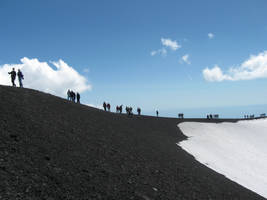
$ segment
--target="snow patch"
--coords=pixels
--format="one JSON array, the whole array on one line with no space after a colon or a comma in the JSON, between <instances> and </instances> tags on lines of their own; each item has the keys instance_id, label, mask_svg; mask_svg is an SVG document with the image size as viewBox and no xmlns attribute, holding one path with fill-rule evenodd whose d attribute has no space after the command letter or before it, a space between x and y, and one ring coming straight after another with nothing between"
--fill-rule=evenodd
<instances>
[{"instance_id":1,"label":"snow patch","mask_svg":"<svg viewBox=\"0 0 267 200\"><path fill-rule=\"evenodd\" d=\"M254 120L240 121L236 123L209 123L187 122L178 124L178 126L184 135L188 136L188 140L181 141L178 145L191 154L201 163L232 180L266 198L267 198L267 123L267 119Z\"/></svg>"}]
</instances>

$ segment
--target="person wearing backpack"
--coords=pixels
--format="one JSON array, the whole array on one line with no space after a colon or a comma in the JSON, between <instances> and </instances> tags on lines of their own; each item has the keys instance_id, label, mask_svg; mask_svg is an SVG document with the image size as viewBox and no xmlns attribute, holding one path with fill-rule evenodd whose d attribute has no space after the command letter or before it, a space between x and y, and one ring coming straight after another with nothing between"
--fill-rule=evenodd
<instances>
[{"instance_id":1,"label":"person wearing backpack","mask_svg":"<svg viewBox=\"0 0 267 200\"><path fill-rule=\"evenodd\" d=\"M18 73L17 74L19 81L19 82L20 87L24 87L23 86L22 80L24 79L24 76L20 70L21 69L18 69Z\"/></svg>"},{"instance_id":2,"label":"person wearing backpack","mask_svg":"<svg viewBox=\"0 0 267 200\"><path fill-rule=\"evenodd\" d=\"M77 103L80 103L80 95L77 91L77 96L76 94L77 99Z\"/></svg>"},{"instance_id":3,"label":"person wearing backpack","mask_svg":"<svg viewBox=\"0 0 267 200\"><path fill-rule=\"evenodd\" d=\"M15 81L16 77L16 72L14 68L13 68L11 72L9 72L7 73L11 75L11 81L13 86L16 87Z\"/></svg>"}]
</instances>

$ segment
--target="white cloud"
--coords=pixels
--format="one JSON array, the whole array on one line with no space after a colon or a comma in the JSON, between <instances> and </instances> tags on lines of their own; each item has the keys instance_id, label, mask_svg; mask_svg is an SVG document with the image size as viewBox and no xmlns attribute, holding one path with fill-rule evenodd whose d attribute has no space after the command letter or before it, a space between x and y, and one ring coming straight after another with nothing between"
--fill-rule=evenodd
<instances>
[{"instance_id":1,"label":"white cloud","mask_svg":"<svg viewBox=\"0 0 267 200\"><path fill-rule=\"evenodd\" d=\"M210 81L220 81L229 80L233 81L244 80L250 80L260 78L267 78L267 51L263 51L265 52L260 53L257 55L251 55L249 59L245 61L239 66L230 68L226 73L223 72L220 67L216 65L212 69L206 68L203 71L203 75L205 80Z\"/></svg>"},{"instance_id":2,"label":"white cloud","mask_svg":"<svg viewBox=\"0 0 267 200\"><path fill-rule=\"evenodd\" d=\"M160 49L155 51L153 51L150 53L152 57L153 56L154 56L158 54L164 56L167 54L167 50L164 48Z\"/></svg>"},{"instance_id":3,"label":"white cloud","mask_svg":"<svg viewBox=\"0 0 267 200\"><path fill-rule=\"evenodd\" d=\"M30 88L54 94L55 95L65 97L67 89L71 89L77 92L81 93L85 91L90 90L92 86L88 83L85 77L81 75L74 69L62 60L55 62L51 62L52 67L46 62L41 62L37 59L30 59L25 57L20 60L22 64L5 64L0 66L0 84L7 85L11 85L10 77L7 73L13 69L11 68L20 69L24 75L24 86Z\"/></svg>"},{"instance_id":4,"label":"white cloud","mask_svg":"<svg viewBox=\"0 0 267 200\"><path fill-rule=\"evenodd\" d=\"M190 60L189 59L189 54L184 54L186 55L182 56L181 60L182 58L182 62L189 64L191 64Z\"/></svg>"},{"instance_id":5,"label":"white cloud","mask_svg":"<svg viewBox=\"0 0 267 200\"><path fill-rule=\"evenodd\" d=\"M208 33L208 35L209 39L213 39L214 38L214 34L212 33Z\"/></svg>"},{"instance_id":6,"label":"white cloud","mask_svg":"<svg viewBox=\"0 0 267 200\"><path fill-rule=\"evenodd\" d=\"M174 41L168 38L161 38L161 42L163 46L169 47L171 49L175 51L180 48L181 48L181 44L180 46L176 41Z\"/></svg>"},{"instance_id":7,"label":"white cloud","mask_svg":"<svg viewBox=\"0 0 267 200\"><path fill-rule=\"evenodd\" d=\"M223 73L219 66L215 65L212 69L206 68L203 70L203 75L205 80L209 81L213 82L211 81L216 81L231 80L231 77L228 76L223 74Z\"/></svg>"},{"instance_id":8,"label":"white cloud","mask_svg":"<svg viewBox=\"0 0 267 200\"><path fill-rule=\"evenodd\" d=\"M167 48L171 49L171 50L175 51L180 48L181 48L181 44L180 46L176 41L174 41L168 38L161 38L161 43L163 47L160 49L151 51L150 54L152 56L154 56L158 54L164 56L168 55L167 54Z\"/></svg>"}]
</instances>

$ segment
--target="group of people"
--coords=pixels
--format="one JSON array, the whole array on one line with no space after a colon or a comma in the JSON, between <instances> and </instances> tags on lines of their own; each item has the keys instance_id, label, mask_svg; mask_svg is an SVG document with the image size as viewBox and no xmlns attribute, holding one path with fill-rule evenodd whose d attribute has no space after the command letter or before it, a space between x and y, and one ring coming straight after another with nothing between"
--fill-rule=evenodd
<instances>
[{"instance_id":1,"label":"group of people","mask_svg":"<svg viewBox=\"0 0 267 200\"><path fill-rule=\"evenodd\" d=\"M122 106L124 105L119 105L121 106L116 106L116 113L120 113L121 115L122 111Z\"/></svg>"},{"instance_id":2,"label":"group of people","mask_svg":"<svg viewBox=\"0 0 267 200\"><path fill-rule=\"evenodd\" d=\"M9 72L7 73L11 75L11 81L13 86L16 87L15 81L17 75L19 82L19 86L22 87L23 87L23 85L22 80L24 79L24 75L22 73L20 69L19 68L17 73L15 70L15 68L13 68L11 72ZM77 99L77 103L80 103L80 95L78 92L76 93L69 89L67 92L67 98L69 101L76 102ZM104 110L106 111L110 111L111 108L110 103L108 103L104 102L103 105ZM125 111L126 109L126 113L130 116L131 115L133 115L133 111L132 107L130 107L126 106ZM118 113L122 113L122 105L118 106L116 106L116 112ZM138 107L137 110L138 115L141 115L141 108ZM156 112L157 118L158 116L158 109Z\"/></svg>"},{"instance_id":3,"label":"group of people","mask_svg":"<svg viewBox=\"0 0 267 200\"><path fill-rule=\"evenodd\" d=\"M207 117L207 119L212 119L213 118L212 114L208 114Z\"/></svg>"},{"instance_id":4,"label":"group of people","mask_svg":"<svg viewBox=\"0 0 267 200\"><path fill-rule=\"evenodd\" d=\"M9 72L7 73L11 75L11 81L13 86L16 87L15 81L16 77L17 76L18 76L19 84L20 87L24 87L23 86L22 80L24 79L24 75L22 73L20 69L19 68L17 73L15 70L15 68L13 68L11 72Z\"/></svg>"},{"instance_id":5,"label":"group of people","mask_svg":"<svg viewBox=\"0 0 267 200\"><path fill-rule=\"evenodd\" d=\"M255 117L254 114L252 115L244 115L244 118L247 119L253 119Z\"/></svg>"},{"instance_id":6,"label":"group of people","mask_svg":"<svg viewBox=\"0 0 267 200\"><path fill-rule=\"evenodd\" d=\"M69 89L67 92L67 99L70 101L75 102L77 98L77 103L80 103L80 93L79 95L78 91L76 95L74 91L73 93L73 91Z\"/></svg>"},{"instance_id":7,"label":"group of people","mask_svg":"<svg viewBox=\"0 0 267 200\"><path fill-rule=\"evenodd\" d=\"M110 107L110 103L108 103L104 102L103 105L104 111L110 111L111 105Z\"/></svg>"},{"instance_id":8,"label":"group of people","mask_svg":"<svg viewBox=\"0 0 267 200\"><path fill-rule=\"evenodd\" d=\"M218 119L219 117L219 115L217 114L211 115L213 114L208 114L207 117L207 119Z\"/></svg>"},{"instance_id":9,"label":"group of people","mask_svg":"<svg viewBox=\"0 0 267 200\"><path fill-rule=\"evenodd\" d=\"M127 105L125 109L128 116L132 116L133 114L132 109L133 111L132 107L129 107Z\"/></svg>"},{"instance_id":10,"label":"group of people","mask_svg":"<svg viewBox=\"0 0 267 200\"><path fill-rule=\"evenodd\" d=\"M133 108L129 106L126 106L125 108L126 114L130 116L133 115ZM110 103L108 103L104 102L103 105L104 112L105 111L110 111L111 107ZM116 113L120 113L120 114L122 113L122 109L123 105L118 106L117 104L116 109ZM139 107L138 106L137 111L138 115L141 115L141 108ZM157 112L157 117L158 115L158 110Z\"/></svg>"},{"instance_id":11,"label":"group of people","mask_svg":"<svg viewBox=\"0 0 267 200\"><path fill-rule=\"evenodd\" d=\"M22 73L20 69L19 68L17 73L15 70L15 68L13 68L11 72L9 72L7 73L11 75L11 81L13 86L16 87L15 81L17 75L19 82L19 86L22 87L23 87L23 85L22 80L24 79L24 75ZM67 99L70 101L80 103L80 95L78 92L76 93L69 89L67 92ZM110 103L108 103L104 102L103 105L104 110L106 111L110 111L111 108ZM132 107L130 107L126 106L125 110L128 115L133 115L133 111ZM116 112L118 113L122 113L122 105L118 106L116 106ZM141 115L141 108L138 107L137 110L138 115ZM157 118L158 116L158 109L156 112Z\"/></svg>"},{"instance_id":12,"label":"group of people","mask_svg":"<svg viewBox=\"0 0 267 200\"><path fill-rule=\"evenodd\" d=\"M13 68L12 71L11 71L7 73L11 75L11 78L12 86L16 87L15 81L17 76L19 81L19 86L22 87L23 87L23 85L22 81L24 78L24 76L20 69L19 68L17 73L15 70L15 68ZM67 99L71 101L75 102L76 98L77 99L77 103L80 103L80 95L77 91L77 94L71 90L68 90L67 93Z\"/></svg>"},{"instance_id":13,"label":"group of people","mask_svg":"<svg viewBox=\"0 0 267 200\"><path fill-rule=\"evenodd\" d=\"M126 109L125 107L126 112L129 116L133 115L133 108L131 107L126 106ZM141 115L141 109L139 106L137 109L137 114L140 115Z\"/></svg>"},{"instance_id":14,"label":"group of people","mask_svg":"<svg viewBox=\"0 0 267 200\"><path fill-rule=\"evenodd\" d=\"M22 79L23 81L24 77L24 76L20 69L19 68L17 73L15 70L15 68L13 68L12 71L11 71L7 73L11 75L11 78L12 86L16 87L15 81L16 79L17 76L18 78L20 88L21 87L23 87ZM77 103L80 103L80 95L78 92L76 93L69 89L67 92L67 99L70 101L75 102L77 99ZM110 111L111 108L110 103L108 103L104 102L103 105L104 111ZM130 107L126 106L125 110L128 115L133 115L133 111L132 107ZM122 113L122 105L118 106L116 106L116 113ZM245 119L254 118L254 115L244 115L244 117ZM213 119L213 115L212 114L208 114L207 117L207 119ZM138 115L141 115L141 108L138 107L137 110ZM179 113L178 117L181 118L183 118L183 114L181 114ZM156 111L156 115L158 118L159 113L157 109ZM217 115L214 115L214 118L218 118Z\"/></svg>"}]
</instances>

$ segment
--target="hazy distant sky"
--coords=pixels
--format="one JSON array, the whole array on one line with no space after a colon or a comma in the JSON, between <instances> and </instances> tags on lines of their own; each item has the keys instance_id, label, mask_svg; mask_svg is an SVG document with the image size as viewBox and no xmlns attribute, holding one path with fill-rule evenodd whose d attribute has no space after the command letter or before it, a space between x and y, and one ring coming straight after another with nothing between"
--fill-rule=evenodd
<instances>
[{"instance_id":1,"label":"hazy distant sky","mask_svg":"<svg viewBox=\"0 0 267 200\"><path fill-rule=\"evenodd\" d=\"M156 109L163 110L182 110L190 108L234 106L266 104L267 100L267 51L267 0L220 0L171 0L160 1L154 0L39 0L0 0L0 71L2 82L7 69L13 66L8 64L21 64L35 82L28 82L29 87L36 86L43 90L57 92L60 88L64 90L74 85L72 89L82 91L82 102L87 104L100 105L106 100L113 105L125 105L140 106L146 113L150 113ZM51 75L42 78L39 76L46 76L45 70L40 74L34 71L36 65L40 71L44 65ZM62 64L56 68L51 62ZM56 81L57 76L61 77Z\"/></svg>"}]
</instances>

